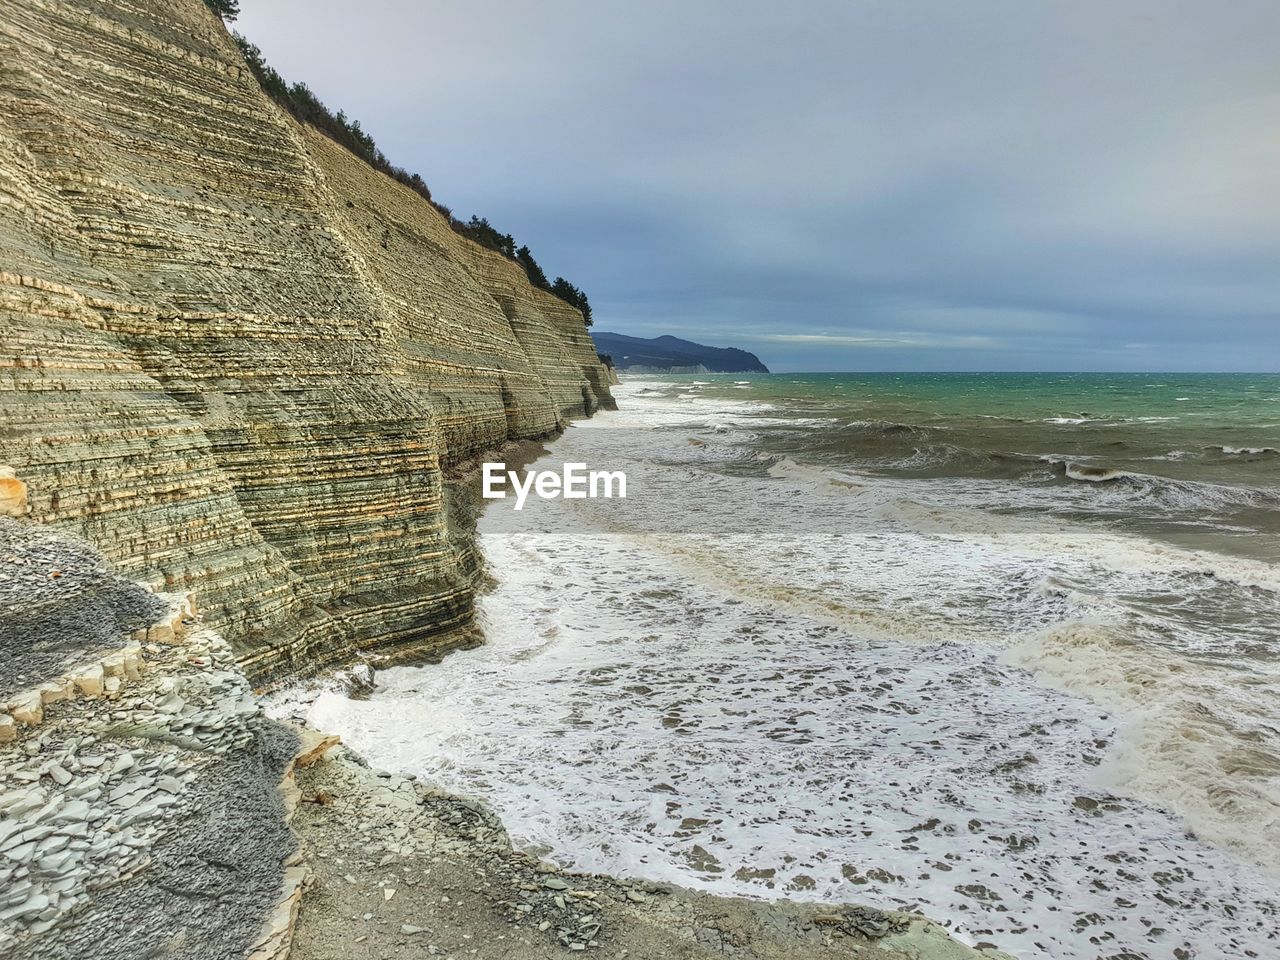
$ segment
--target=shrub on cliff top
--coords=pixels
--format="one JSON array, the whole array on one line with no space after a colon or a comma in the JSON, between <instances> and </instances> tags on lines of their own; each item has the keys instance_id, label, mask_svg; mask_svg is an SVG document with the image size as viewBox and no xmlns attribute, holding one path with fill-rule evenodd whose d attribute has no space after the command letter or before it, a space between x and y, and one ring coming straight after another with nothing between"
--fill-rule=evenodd
<instances>
[{"instance_id":1,"label":"shrub on cliff top","mask_svg":"<svg viewBox=\"0 0 1280 960\"><path fill-rule=\"evenodd\" d=\"M524 269L531 284L541 289L550 291L551 286L544 272L533 257L528 245L522 245L516 252L515 258Z\"/></svg>"}]
</instances>

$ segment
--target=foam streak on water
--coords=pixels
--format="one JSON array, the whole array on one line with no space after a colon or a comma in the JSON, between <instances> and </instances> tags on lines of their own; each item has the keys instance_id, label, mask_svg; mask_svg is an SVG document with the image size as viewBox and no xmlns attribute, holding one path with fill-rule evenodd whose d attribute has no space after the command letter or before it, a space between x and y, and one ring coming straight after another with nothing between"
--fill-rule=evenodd
<instances>
[{"instance_id":1,"label":"foam streak on water","mask_svg":"<svg viewBox=\"0 0 1280 960\"><path fill-rule=\"evenodd\" d=\"M989 942L1026 957L1228 958L1278 955L1280 836L1274 631L1280 611L1274 565L1046 519L1013 508L1025 492L976 478L893 479L759 451L759 437L791 418L752 399L671 398L644 384L624 389L623 412L572 428L541 467L571 460L628 472L628 501L531 502L519 515L499 503L481 521L483 550L499 585L481 604L488 644L430 667L389 669L368 701L327 693L314 702L311 720L338 732L371 760L492 801L517 841L572 867L637 875L734 894L856 901L921 909L972 942Z\"/></svg>"}]
</instances>

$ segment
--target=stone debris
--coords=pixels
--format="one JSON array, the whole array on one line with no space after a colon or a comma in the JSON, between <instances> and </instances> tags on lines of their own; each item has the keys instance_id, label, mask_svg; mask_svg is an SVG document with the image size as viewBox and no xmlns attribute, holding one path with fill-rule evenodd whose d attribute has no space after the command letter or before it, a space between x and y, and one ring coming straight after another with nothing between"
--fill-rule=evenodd
<instances>
[{"instance_id":1,"label":"stone debris","mask_svg":"<svg viewBox=\"0 0 1280 960\"><path fill-rule=\"evenodd\" d=\"M341 738L335 735L322 733L308 729L300 731L300 744L299 751L294 763L296 769L303 769L322 759L327 752L341 743Z\"/></svg>"},{"instance_id":2,"label":"stone debris","mask_svg":"<svg viewBox=\"0 0 1280 960\"><path fill-rule=\"evenodd\" d=\"M71 669L65 676L9 698L0 726L0 956L29 947L32 940L51 933L97 893L124 882L147 868L154 844L179 823L184 811L196 801L190 786L205 765L255 739L250 724L261 711L224 638L193 623L194 605L185 596L168 596L168 613L146 633L146 646L135 641L117 651ZM287 871L281 902L295 915L305 870ZM282 939L279 910L264 936L262 949ZM257 960L269 960L275 953L265 952Z\"/></svg>"},{"instance_id":3,"label":"stone debris","mask_svg":"<svg viewBox=\"0 0 1280 960\"><path fill-rule=\"evenodd\" d=\"M728 957L809 960L877 957L889 960L996 960L1004 955L965 947L919 916L859 906L773 903L721 898L652 882L568 873L554 864L513 849L499 819L483 803L437 790L389 771L373 770L347 748L337 747L299 775L304 792L331 794L332 803L308 805L294 824L316 872L317 899L302 913L294 944L293 960L332 957L330 943L369 942L368 957L396 955L507 958L584 954L605 960L676 956L695 958Z\"/></svg>"},{"instance_id":4,"label":"stone debris","mask_svg":"<svg viewBox=\"0 0 1280 960\"><path fill-rule=\"evenodd\" d=\"M43 722L47 708L54 704L80 699L118 699L127 684L141 681L144 658L141 643L131 642L118 650L69 667L65 674L31 688L13 693L0 708L0 743L12 742L16 737L15 725L37 726ZM190 595L159 595L167 604L167 611L156 626L145 632L148 637L161 626L170 644L180 641L187 629L186 624L194 621L194 602ZM161 702L172 706L176 702L171 694Z\"/></svg>"}]
</instances>

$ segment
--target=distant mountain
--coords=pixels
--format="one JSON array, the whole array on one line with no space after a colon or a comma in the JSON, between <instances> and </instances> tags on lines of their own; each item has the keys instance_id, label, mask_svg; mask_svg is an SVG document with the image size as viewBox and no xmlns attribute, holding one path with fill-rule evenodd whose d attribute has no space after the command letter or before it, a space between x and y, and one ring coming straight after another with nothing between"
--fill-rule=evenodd
<instances>
[{"instance_id":1,"label":"distant mountain","mask_svg":"<svg viewBox=\"0 0 1280 960\"><path fill-rule=\"evenodd\" d=\"M668 335L650 339L605 332L592 331L591 335L599 354L610 356L617 369L638 372L706 372L710 373L769 372L766 366L752 353L735 348L712 347Z\"/></svg>"}]
</instances>

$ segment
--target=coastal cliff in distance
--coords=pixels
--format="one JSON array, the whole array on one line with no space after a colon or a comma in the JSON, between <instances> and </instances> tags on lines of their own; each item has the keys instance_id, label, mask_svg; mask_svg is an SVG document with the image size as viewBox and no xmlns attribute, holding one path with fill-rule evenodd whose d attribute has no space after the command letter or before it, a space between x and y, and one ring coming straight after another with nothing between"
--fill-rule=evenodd
<instances>
[{"instance_id":1,"label":"coastal cliff in distance","mask_svg":"<svg viewBox=\"0 0 1280 960\"><path fill-rule=\"evenodd\" d=\"M667 335L654 338L642 338L606 332L594 332L592 338L600 355L609 357L618 369L639 373L725 373L750 372L769 373L768 369L755 354L736 348L721 348L709 346Z\"/></svg>"},{"instance_id":2,"label":"coastal cliff in distance","mask_svg":"<svg viewBox=\"0 0 1280 960\"><path fill-rule=\"evenodd\" d=\"M255 684L324 668L366 650L427 652L459 643L471 625L474 558L470 538L450 530L446 469L510 441L552 435L569 419L612 405L607 378L578 310L530 284L519 265L457 234L430 203L284 112L264 94L221 22L198 0L6 0L0 11L0 460L25 488L28 517L86 537L125 575L167 592L196 594L206 622L229 638L240 664Z\"/></svg>"}]
</instances>

